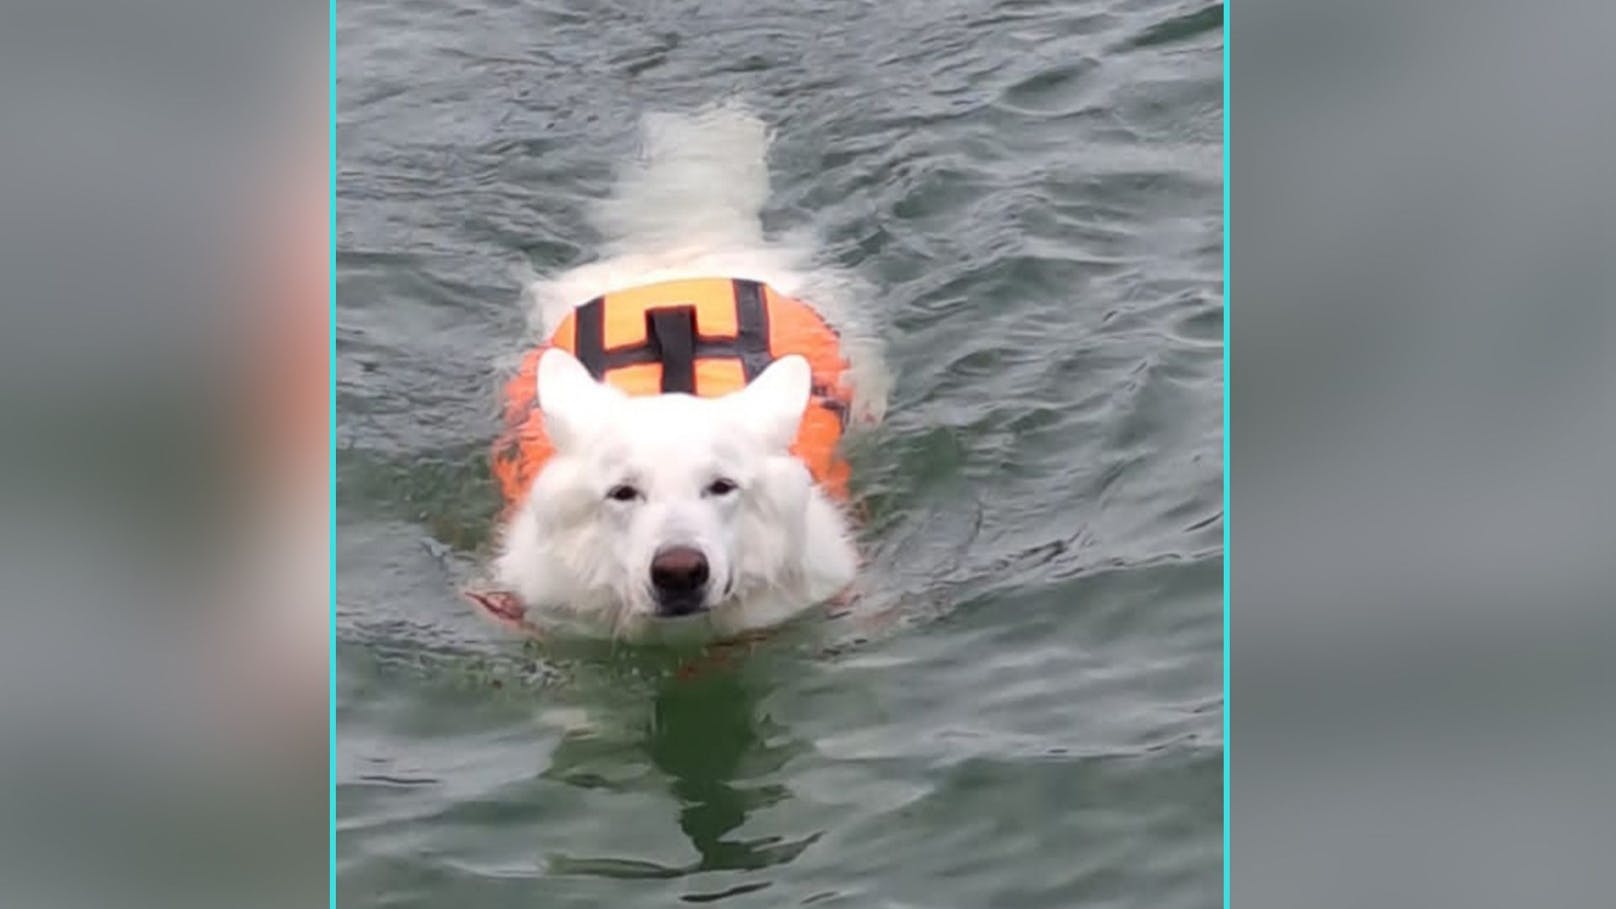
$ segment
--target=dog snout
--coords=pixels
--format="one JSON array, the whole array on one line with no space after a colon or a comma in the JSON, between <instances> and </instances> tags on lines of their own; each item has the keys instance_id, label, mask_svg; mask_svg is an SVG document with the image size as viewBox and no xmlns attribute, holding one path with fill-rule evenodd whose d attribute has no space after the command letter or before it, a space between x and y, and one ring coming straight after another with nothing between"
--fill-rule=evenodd
<instances>
[{"instance_id":1,"label":"dog snout","mask_svg":"<svg viewBox=\"0 0 1616 909\"><path fill-rule=\"evenodd\" d=\"M660 550L651 561L651 579L658 598L658 612L664 615L674 616L690 614L702 608L710 571L706 556L697 548L686 546L674 546Z\"/></svg>"}]
</instances>

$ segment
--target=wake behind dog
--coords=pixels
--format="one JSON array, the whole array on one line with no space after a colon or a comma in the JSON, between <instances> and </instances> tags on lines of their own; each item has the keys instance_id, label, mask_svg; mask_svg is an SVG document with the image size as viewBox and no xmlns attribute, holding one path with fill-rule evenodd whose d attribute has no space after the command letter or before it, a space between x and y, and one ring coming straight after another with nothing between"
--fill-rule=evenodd
<instances>
[{"instance_id":1,"label":"wake behind dog","mask_svg":"<svg viewBox=\"0 0 1616 909\"><path fill-rule=\"evenodd\" d=\"M623 170L616 191L593 214L605 239L598 260L531 284L531 320L539 340L506 387L503 428L491 458L505 502L492 576L501 593L472 596L494 618L527 632L541 631L552 621L631 639L727 636L772 625L847 591L859 566L846 509L848 467L838 450L845 431L881 419L888 386L878 343L853 281L814 265L811 246L765 238L760 213L768 195L767 126L738 107L716 107L691 115L651 115L644 124L644 154Z\"/></svg>"}]
</instances>

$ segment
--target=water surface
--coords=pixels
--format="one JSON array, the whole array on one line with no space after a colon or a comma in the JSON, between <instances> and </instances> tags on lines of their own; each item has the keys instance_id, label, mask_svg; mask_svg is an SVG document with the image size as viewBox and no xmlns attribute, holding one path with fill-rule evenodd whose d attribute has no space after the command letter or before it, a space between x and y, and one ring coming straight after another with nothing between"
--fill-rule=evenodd
<instances>
[{"instance_id":1,"label":"water surface","mask_svg":"<svg viewBox=\"0 0 1616 909\"><path fill-rule=\"evenodd\" d=\"M521 2L342 0L338 5L338 896L343 906L659 906L720 901L727 906L1217 906L1221 856L1221 6L1196 2ZM584 216L632 145L641 112L692 106L738 91L777 128L769 227L817 231L829 260L866 280L897 383L887 424L852 448L873 605L888 610L882 621L808 623L723 664L607 645L546 652L508 639L467 612L455 589L484 551L498 498L486 469L499 360L521 347L520 267L549 271L587 260L595 240Z\"/></svg>"}]
</instances>

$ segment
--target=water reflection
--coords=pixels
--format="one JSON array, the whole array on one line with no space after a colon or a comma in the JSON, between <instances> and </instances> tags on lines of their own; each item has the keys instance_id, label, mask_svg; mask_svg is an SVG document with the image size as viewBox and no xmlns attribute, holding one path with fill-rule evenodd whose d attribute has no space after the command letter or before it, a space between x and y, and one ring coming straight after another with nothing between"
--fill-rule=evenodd
<instances>
[{"instance_id":1,"label":"water reflection","mask_svg":"<svg viewBox=\"0 0 1616 909\"><path fill-rule=\"evenodd\" d=\"M702 661L640 683L651 689L639 722L620 736L593 731L563 738L544 776L587 788L640 789L649 786L678 805L676 821L697 857L685 865L668 865L631 859L551 856L550 872L618 877L681 877L699 872L756 870L789 862L816 840L818 832L796 838L774 835L748 837L737 833L754 814L792 798L790 790L778 781L778 772L804 746L763 710L757 682L741 667ZM644 769L648 764L652 774L622 774L625 764ZM600 768L616 764L615 782L602 776ZM757 889L749 884L723 895Z\"/></svg>"},{"instance_id":2,"label":"water reflection","mask_svg":"<svg viewBox=\"0 0 1616 909\"><path fill-rule=\"evenodd\" d=\"M670 788L682 805L678 823L700 856L700 870L758 868L790 861L813 841L814 836L788 841L776 836L747 839L726 838L746 821L749 813L789 798L790 792L778 782L747 782L768 777L781 768L794 750L780 725L759 709L758 701L737 671L705 671L688 678L674 678L663 684L655 701L647 742L652 763L670 780Z\"/></svg>"}]
</instances>

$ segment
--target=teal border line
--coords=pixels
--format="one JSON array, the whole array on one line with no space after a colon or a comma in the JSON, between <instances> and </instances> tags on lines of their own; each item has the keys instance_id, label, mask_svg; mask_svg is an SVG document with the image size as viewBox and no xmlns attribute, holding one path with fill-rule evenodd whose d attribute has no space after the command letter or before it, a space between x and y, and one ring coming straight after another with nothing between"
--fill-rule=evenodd
<instances>
[{"instance_id":1,"label":"teal border line","mask_svg":"<svg viewBox=\"0 0 1616 909\"><path fill-rule=\"evenodd\" d=\"M336 523L336 425L337 413L336 390L337 359L336 350L336 252L337 230L336 182L337 178L336 133L336 0L328 0L328 202L329 354L328 369L329 463L328 504L330 559L328 626L329 640L328 667L328 715L329 719L328 758L328 842L330 855L328 865L329 907L336 908L336 833L337 829L336 786L337 701L336 680L336 597L337 586Z\"/></svg>"},{"instance_id":2,"label":"teal border line","mask_svg":"<svg viewBox=\"0 0 1616 909\"><path fill-rule=\"evenodd\" d=\"M1223 666L1222 841L1223 845L1222 876L1222 903L1225 909L1230 905L1230 702L1229 694L1230 636L1230 521L1229 447L1230 419L1229 345L1230 337L1229 297L1230 277L1229 182L1230 52L1229 1L1223 0L1223 79L1222 92L1223 122L1222 142L1223 274L1223 389L1222 415L1223 429L1223 537L1222 584Z\"/></svg>"}]
</instances>

